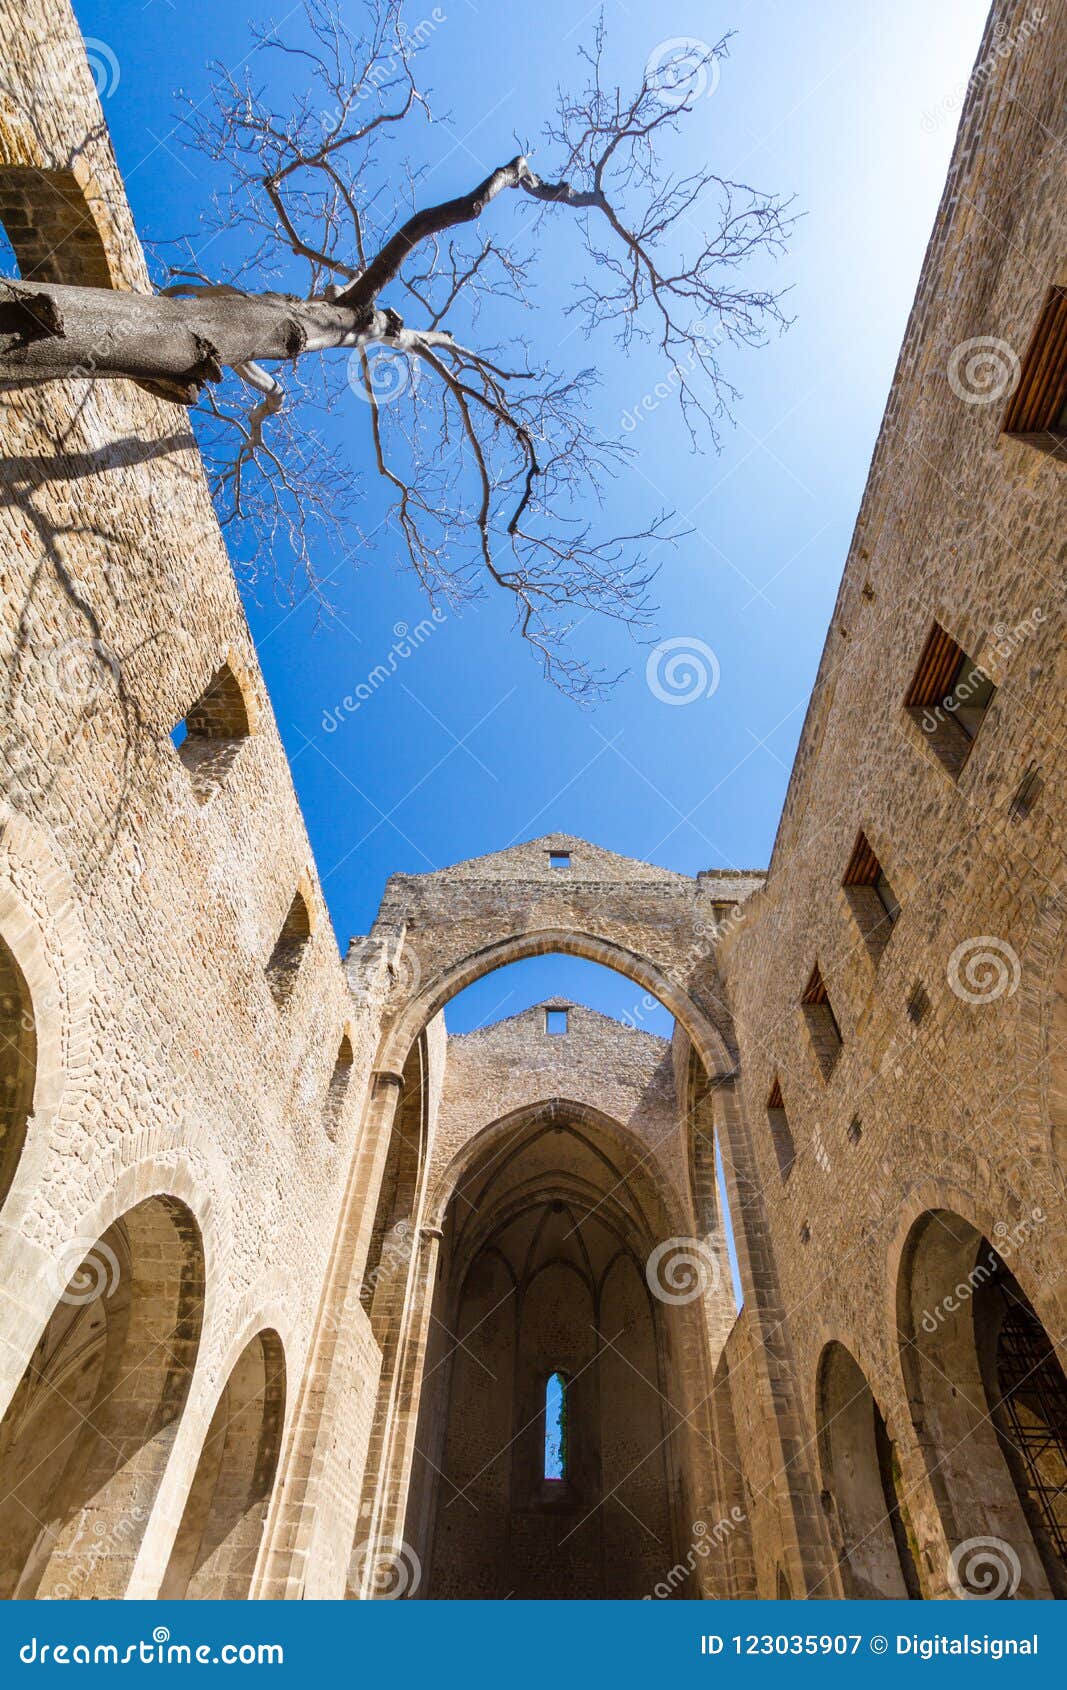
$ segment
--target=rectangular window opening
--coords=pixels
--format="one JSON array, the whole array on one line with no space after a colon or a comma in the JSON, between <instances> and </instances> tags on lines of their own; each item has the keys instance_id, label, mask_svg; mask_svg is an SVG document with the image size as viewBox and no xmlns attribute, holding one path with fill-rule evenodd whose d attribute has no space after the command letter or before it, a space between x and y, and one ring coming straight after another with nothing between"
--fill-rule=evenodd
<instances>
[{"instance_id":1,"label":"rectangular window opening","mask_svg":"<svg viewBox=\"0 0 1067 1690\"><path fill-rule=\"evenodd\" d=\"M901 907L892 886L865 833L860 831L842 881L843 889L873 962L877 964L901 912Z\"/></svg>"},{"instance_id":2,"label":"rectangular window opening","mask_svg":"<svg viewBox=\"0 0 1067 1690\"><path fill-rule=\"evenodd\" d=\"M1024 438L1030 443L1059 456L1067 456L1067 287L1058 284L1049 290L1027 351L1022 361L1018 382L1009 400L1002 425L1003 433Z\"/></svg>"},{"instance_id":3,"label":"rectangular window opening","mask_svg":"<svg viewBox=\"0 0 1067 1690\"><path fill-rule=\"evenodd\" d=\"M801 999L801 1004L815 1056L824 1082L829 1080L835 1068L843 1046L842 1036L817 961Z\"/></svg>"},{"instance_id":4,"label":"rectangular window opening","mask_svg":"<svg viewBox=\"0 0 1067 1690\"><path fill-rule=\"evenodd\" d=\"M565 1035L568 1031L568 1008L545 1008L545 1033L549 1035Z\"/></svg>"},{"instance_id":5,"label":"rectangular window opening","mask_svg":"<svg viewBox=\"0 0 1067 1690\"><path fill-rule=\"evenodd\" d=\"M571 857L569 852L565 851L549 851L549 865L551 869L564 870L569 868L571 864Z\"/></svg>"},{"instance_id":6,"label":"rectangular window opening","mask_svg":"<svg viewBox=\"0 0 1067 1690\"><path fill-rule=\"evenodd\" d=\"M958 778L974 741L996 693L996 685L939 624L934 622L904 701L905 707L952 778Z\"/></svg>"},{"instance_id":7,"label":"rectangular window opening","mask_svg":"<svg viewBox=\"0 0 1067 1690\"><path fill-rule=\"evenodd\" d=\"M94 211L74 170L11 165L0 168L0 218L10 255L2 253L9 271L12 257L22 280L109 288L113 286L110 264Z\"/></svg>"},{"instance_id":8,"label":"rectangular window opening","mask_svg":"<svg viewBox=\"0 0 1067 1690\"><path fill-rule=\"evenodd\" d=\"M788 1180L795 1161L795 1146L784 1104L779 1080L776 1075L766 1105L768 1123L782 1181Z\"/></svg>"}]
</instances>

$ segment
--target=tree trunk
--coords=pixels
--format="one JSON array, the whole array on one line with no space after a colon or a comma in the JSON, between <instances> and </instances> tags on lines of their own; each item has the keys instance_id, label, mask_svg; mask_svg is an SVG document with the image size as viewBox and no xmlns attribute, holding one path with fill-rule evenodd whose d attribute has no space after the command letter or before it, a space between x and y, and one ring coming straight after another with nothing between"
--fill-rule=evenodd
<instances>
[{"instance_id":1,"label":"tree trunk","mask_svg":"<svg viewBox=\"0 0 1067 1690\"><path fill-rule=\"evenodd\" d=\"M194 403L203 382L220 380L223 368L258 361L292 361L304 353L351 345L373 328L375 314L326 301L304 301L281 294L254 295L222 293L185 297L163 297L97 288L2 280L0 284L0 382L35 382L68 377L128 377L184 403Z\"/></svg>"}]
</instances>

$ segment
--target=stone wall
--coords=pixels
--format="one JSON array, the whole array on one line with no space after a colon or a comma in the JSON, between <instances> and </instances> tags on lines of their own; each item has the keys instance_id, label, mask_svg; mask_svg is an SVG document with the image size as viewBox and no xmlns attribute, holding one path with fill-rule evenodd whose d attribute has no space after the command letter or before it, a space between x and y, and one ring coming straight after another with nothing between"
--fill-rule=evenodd
<instances>
[{"instance_id":1,"label":"stone wall","mask_svg":"<svg viewBox=\"0 0 1067 1690\"><path fill-rule=\"evenodd\" d=\"M1022 360L1049 288L1067 279L1067 232L1059 122L1067 15L1051 7L1028 33L1029 5L998 7L978 60L990 70L974 82L898 368L793 773L767 882L722 946L740 1057L741 1084L780 1271L807 1442L815 1448L819 1359L831 1339L844 1343L865 1374L899 1449L927 1588L943 1589L950 1526L936 1508L909 1405L898 1340L897 1279L909 1226L929 1208L956 1212L996 1244L1039 1210L1047 1218L1029 1226L1009 1263L1053 1337L1064 1331L1064 1169L1054 1101L1067 1049L1050 1031L1067 934L1062 773L1067 707L1064 659L1065 464L1044 447L1001 433L1013 357ZM945 768L921 714L903 703L934 621L996 682L996 695L957 779ZM867 943L862 908L841 884L862 828L902 909L884 945ZM843 1041L831 1079L824 1080L800 1001L817 960ZM797 1153L786 1179L774 1151L766 1106L776 1077ZM975 337L992 337L992 375L968 387L963 347ZM761 1594L774 1595L776 1548L772 1530L758 1532ZM1044 784L1025 815L1012 803L1032 765Z\"/></svg>"},{"instance_id":2,"label":"stone wall","mask_svg":"<svg viewBox=\"0 0 1067 1690\"><path fill-rule=\"evenodd\" d=\"M76 382L3 394L3 812L0 822L0 930L31 986L38 1052L35 1105L2 1222L4 1400L11 1394L58 1296L88 1250L123 1209L158 1192L182 1192L204 1241L205 1283L202 1336L185 1415L130 1591L154 1590L215 1402L239 1347L262 1325L280 1334L290 1386L287 1428L309 1348L377 1034L378 982L372 962L361 999L349 994L286 764L185 413L122 383ZM64 4L32 2L4 12L0 210L36 191L41 171L75 172L106 247L115 285L145 287L145 273L76 28ZM200 792L170 735L224 664L237 676L250 727L216 787ZM297 891L305 896L311 929L286 995L272 992L267 967ZM352 1047L351 1080L331 1136L323 1127L328 1088L345 1028Z\"/></svg>"},{"instance_id":3,"label":"stone wall","mask_svg":"<svg viewBox=\"0 0 1067 1690\"><path fill-rule=\"evenodd\" d=\"M373 932L339 959L280 742L185 414L126 383L72 382L1 394L4 688L0 887L2 1407L0 1469L41 1530L9 1541L0 1574L8 1594L130 1595L244 1588L257 1595L382 1595L382 1568L421 1552L432 1595L498 1589L505 1548L523 1590L558 1595L545 1512L528 1484L518 1511L509 1463L491 1465L491 1530L434 1535L439 1499L426 1467L459 1427L445 1381L503 1442L552 1352L585 1359L561 1285L528 1325L478 1327L481 1363L514 1367L516 1400L485 1393L455 1346L492 1307L500 1261L462 1219L469 1187L499 1221L520 1187L492 1184L493 1156L514 1144L531 1212L567 1202L612 1214L629 1278L610 1290L586 1274L636 1346L595 1362L604 1401L626 1403L626 1366L660 1391L599 1425L596 1453L637 1512L650 1511L656 1550L598 1507L596 1550L562 1568L571 1592L618 1594L591 1566L626 1563L640 1595L664 1556L685 1563L673 1595L885 1595L913 1574L925 1595L949 1595L960 1544L992 1531L1014 1547L1019 1595L1058 1590L1042 1531L981 1405L1007 1297L1029 1331L1062 1332L1067 1023L1064 827L1063 452L1056 438L1006 436L1003 409L1051 287L1067 283L1059 122L1067 15L998 5L973 80L767 874L712 871L692 879L556 834L433 873L390 879ZM1 12L0 213L23 267L145 289L146 272L74 22L62 0ZM481 1032L448 1040L440 1013L454 993L496 967L558 951L614 967L635 983L628 1028L573 1005L566 1037L545 1035L544 1005ZM915 676L947 637L996 690L969 749ZM261 1476L238 1518L209 1480L213 1417L245 1381L239 1456ZM645 1258L678 1238L711 1268L711 1293L677 1306L655 1295ZM59 1451L55 1495L30 1488L25 1432L48 1426ZM714 1147L721 1152L745 1298L733 1320ZM136 1456L119 1472L87 1434L138 1423ZM696 1558L687 1534L730 1513L718 1557ZM678 1018L671 1044L640 1031L653 999ZM662 1458L628 1487L666 1403ZM62 1384L88 1433L46 1416ZM969 1276L994 1246L1001 1260L990 1286ZM445 1542L462 1551L464 1578L450 1587Z\"/></svg>"}]
</instances>

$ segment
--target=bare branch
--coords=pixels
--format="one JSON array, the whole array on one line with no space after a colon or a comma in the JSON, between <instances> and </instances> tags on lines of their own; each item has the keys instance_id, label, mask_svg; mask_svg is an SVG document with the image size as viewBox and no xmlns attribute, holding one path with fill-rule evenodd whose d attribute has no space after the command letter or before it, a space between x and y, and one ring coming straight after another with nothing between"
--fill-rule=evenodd
<instances>
[{"instance_id":1,"label":"bare branch","mask_svg":"<svg viewBox=\"0 0 1067 1690\"><path fill-rule=\"evenodd\" d=\"M655 549L678 535L668 513L653 514L638 532L602 533L598 516L631 445L599 433L592 420L594 370L562 371L535 354L536 286L546 218L569 220L584 246L566 308L589 337L608 336L624 352L644 340L664 359L691 444L714 446L737 395L720 359L725 346L754 346L786 322L779 293L750 279L783 251L794 218L789 203L703 166L673 170L680 137L727 56L729 37L649 65L628 95L607 78L603 21L580 56L582 89L561 95L536 144L484 169L469 191L435 202L422 193L434 155L413 162L390 153L396 139L413 140L428 109L414 72L439 16L406 30L399 0L365 0L362 32L352 31L338 0L306 0L303 25L284 38L273 27L257 32L242 78L218 66L211 107L187 111L187 136L223 177L200 237L154 297L10 281L0 309L0 379L38 381L61 375L128 376L167 398L199 406L198 425L222 520L251 528L261 547L287 554L291 585L317 582L316 547L351 533L356 485L350 430L330 420L355 395L366 426L369 466L392 498L392 531L429 595L463 605L489 584L513 597L517 626L555 682L583 699L602 686L566 643L578 619L593 611L646 629ZM243 256L227 279L203 269L216 232L243 239ZM516 334L491 345L482 332L483 311L498 326L514 313ZM308 425L317 406L325 426Z\"/></svg>"}]
</instances>

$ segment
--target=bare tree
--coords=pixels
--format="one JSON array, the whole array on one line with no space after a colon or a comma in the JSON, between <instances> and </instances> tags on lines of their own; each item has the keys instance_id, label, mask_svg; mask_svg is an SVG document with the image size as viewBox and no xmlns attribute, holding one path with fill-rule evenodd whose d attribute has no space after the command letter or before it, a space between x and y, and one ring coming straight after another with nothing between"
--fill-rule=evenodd
<instances>
[{"instance_id":1,"label":"bare tree","mask_svg":"<svg viewBox=\"0 0 1067 1690\"><path fill-rule=\"evenodd\" d=\"M750 261L780 252L792 221L788 203L702 167L678 176L663 157L727 55L729 36L708 47L685 43L647 67L630 97L607 78L603 24L581 56L581 93L561 94L536 151L526 144L465 193L435 204L425 182L433 168L393 162L389 147L429 110L413 74L427 26L407 32L398 0L368 0L363 35L352 34L332 0L309 0L299 41L262 33L252 63L277 59L273 81L307 89L283 100L217 67L209 109L188 112L188 136L226 175L209 215L213 229L244 240L243 259L224 281L190 256L153 296L21 279L4 283L0 304L0 380L125 377L178 404L194 407L222 521L252 523L312 576L316 525L354 519L354 460L312 428L308 406L353 391L364 400L372 463L388 488L405 553L430 595L462 603L489 580L515 597L519 627L557 683L582 696L600 684L564 645L575 614L596 609L638 627L647 625L650 546L670 535L671 517L660 511L638 533L602 534L597 508L633 443L596 433L588 416L594 369L559 371L519 332L505 344L482 344L480 307L514 308L518 325L532 320L535 263L555 239L548 221L570 220L585 250L563 258L574 290L564 311L586 335L607 332L623 356L638 338L658 347L692 444L718 444L717 428L737 396L719 361L723 344L758 344L783 319L779 294L743 280ZM500 237L505 199L515 208L510 239Z\"/></svg>"}]
</instances>

